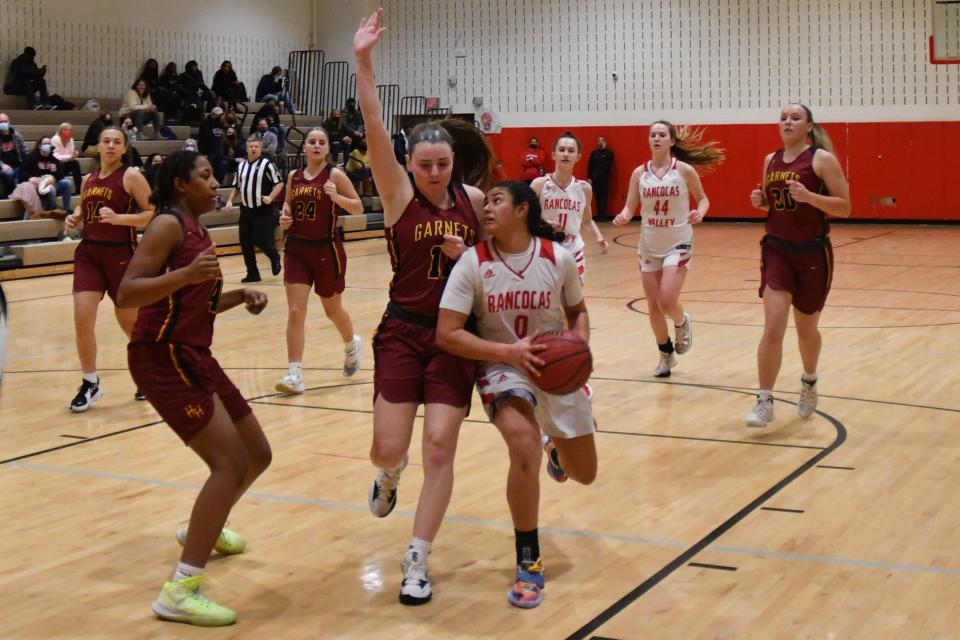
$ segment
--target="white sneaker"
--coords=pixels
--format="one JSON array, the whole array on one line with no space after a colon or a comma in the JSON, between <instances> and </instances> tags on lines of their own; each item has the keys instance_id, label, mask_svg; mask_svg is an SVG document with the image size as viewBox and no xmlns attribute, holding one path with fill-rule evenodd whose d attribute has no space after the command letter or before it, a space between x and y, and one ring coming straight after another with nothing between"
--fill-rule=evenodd
<instances>
[{"instance_id":1,"label":"white sneaker","mask_svg":"<svg viewBox=\"0 0 960 640\"><path fill-rule=\"evenodd\" d=\"M408 464L408 456L405 454L401 466L391 473L384 469L380 469L377 476L372 484L368 494L368 505L371 512L378 517L385 517L395 508L397 500L397 489L401 473Z\"/></svg>"},{"instance_id":2,"label":"white sneaker","mask_svg":"<svg viewBox=\"0 0 960 640\"><path fill-rule=\"evenodd\" d=\"M756 404L754 408L746 417L746 424L748 427L761 428L766 427L768 423L775 419L772 396L765 400L757 396Z\"/></svg>"},{"instance_id":3,"label":"white sneaker","mask_svg":"<svg viewBox=\"0 0 960 640\"><path fill-rule=\"evenodd\" d=\"M398 600L403 604L413 606L425 604L431 600L432 596L431 583L427 571L427 558L418 551L409 547L403 558L401 566L404 575Z\"/></svg>"},{"instance_id":4,"label":"white sneaker","mask_svg":"<svg viewBox=\"0 0 960 640\"><path fill-rule=\"evenodd\" d=\"M363 342L362 344L362 338L358 335L354 335L351 347L345 351L345 356L343 368L343 376L348 377L353 376L359 368L361 363Z\"/></svg>"},{"instance_id":5,"label":"white sneaker","mask_svg":"<svg viewBox=\"0 0 960 640\"><path fill-rule=\"evenodd\" d=\"M303 393L305 391L305 387L302 375L298 375L292 372L288 372L275 386L276 391L293 394Z\"/></svg>"},{"instance_id":6,"label":"white sneaker","mask_svg":"<svg viewBox=\"0 0 960 640\"><path fill-rule=\"evenodd\" d=\"M676 336L675 337L675 352L679 355L686 353L692 345L692 333L691 318L688 312L683 313L684 318L683 322L679 327L675 327Z\"/></svg>"},{"instance_id":7,"label":"white sneaker","mask_svg":"<svg viewBox=\"0 0 960 640\"><path fill-rule=\"evenodd\" d=\"M667 354L663 352L660 352L660 359L654 373L655 377L662 378L669 377L671 374L671 370L677 363L676 357L673 353Z\"/></svg>"},{"instance_id":8,"label":"white sneaker","mask_svg":"<svg viewBox=\"0 0 960 640\"><path fill-rule=\"evenodd\" d=\"M799 416L806 419L813 415L816 409L818 401L818 395L816 387L816 379L812 382L808 382L801 377L802 388L797 403L797 408Z\"/></svg>"}]
</instances>

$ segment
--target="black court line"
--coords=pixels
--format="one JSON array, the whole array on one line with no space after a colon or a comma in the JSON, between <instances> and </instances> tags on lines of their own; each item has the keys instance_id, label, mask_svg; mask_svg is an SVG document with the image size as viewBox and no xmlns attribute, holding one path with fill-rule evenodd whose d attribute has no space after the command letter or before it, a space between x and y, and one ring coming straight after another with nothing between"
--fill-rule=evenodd
<instances>
[{"instance_id":1,"label":"black court line","mask_svg":"<svg viewBox=\"0 0 960 640\"><path fill-rule=\"evenodd\" d=\"M806 513L804 510L784 508L770 507L761 507L761 510L789 513L800 514Z\"/></svg>"},{"instance_id":2,"label":"black court line","mask_svg":"<svg viewBox=\"0 0 960 640\"><path fill-rule=\"evenodd\" d=\"M818 468L828 469L835 470L841 470L852 471L856 469L853 467L843 466L821 465L817 465Z\"/></svg>"},{"instance_id":3,"label":"black court line","mask_svg":"<svg viewBox=\"0 0 960 640\"><path fill-rule=\"evenodd\" d=\"M620 435L672 439L711 442L730 444L734 444L791 448L822 450L825 448L819 446L753 441L735 440L715 438L673 435L649 433L643 432L631 432L611 431L602 429L598 429L598 433Z\"/></svg>"},{"instance_id":4,"label":"black court line","mask_svg":"<svg viewBox=\"0 0 960 640\"><path fill-rule=\"evenodd\" d=\"M846 428L839 420L820 411L815 412L832 424L836 432L836 437L830 445L812 457L738 511L674 559L581 627L568 636L566 640L584 640L600 627L608 622L681 567L685 565L711 544L782 490L841 446L847 438Z\"/></svg>"},{"instance_id":5,"label":"black court line","mask_svg":"<svg viewBox=\"0 0 960 640\"><path fill-rule=\"evenodd\" d=\"M833 249L837 249L848 246L861 243L867 241L886 236L888 236L899 231L899 229L895 229L880 233L875 235L863 238L855 239L838 245L834 245Z\"/></svg>"},{"instance_id":6,"label":"black court line","mask_svg":"<svg viewBox=\"0 0 960 640\"><path fill-rule=\"evenodd\" d=\"M135 431L164 423L162 419L147 423L92 437L45 449L2 460L0 460L0 466L14 462L38 456L44 454L77 446L119 435Z\"/></svg>"},{"instance_id":7,"label":"black court line","mask_svg":"<svg viewBox=\"0 0 960 640\"><path fill-rule=\"evenodd\" d=\"M85 436L79 436L67 434L62 434L58 437L64 438L80 440L84 440L89 439Z\"/></svg>"},{"instance_id":8,"label":"black court line","mask_svg":"<svg viewBox=\"0 0 960 640\"><path fill-rule=\"evenodd\" d=\"M728 571L732 572L737 571L737 567L722 565L706 563L693 562L689 562L687 566L699 568L718 570Z\"/></svg>"}]
</instances>

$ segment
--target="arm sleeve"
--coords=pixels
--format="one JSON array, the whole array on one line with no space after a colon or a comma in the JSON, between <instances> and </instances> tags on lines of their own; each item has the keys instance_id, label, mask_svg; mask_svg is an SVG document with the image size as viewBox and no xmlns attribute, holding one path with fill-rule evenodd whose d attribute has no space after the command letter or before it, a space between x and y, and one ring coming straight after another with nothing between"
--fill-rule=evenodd
<instances>
[{"instance_id":1,"label":"arm sleeve","mask_svg":"<svg viewBox=\"0 0 960 640\"><path fill-rule=\"evenodd\" d=\"M456 262L448 278L439 307L461 313L469 315L473 308L476 291L478 264L475 250L471 249Z\"/></svg>"},{"instance_id":2,"label":"arm sleeve","mask_svg":"<svg viewBox=\"0 0 960 640\"><path fill-rule=\"evenodd\" d=\"M573 306L578 304L584 300L583 290L575 260L572 254L558 246L557 256L563 291L562 296L562 301L565 306Z\"/></svg>"}]
</instances>

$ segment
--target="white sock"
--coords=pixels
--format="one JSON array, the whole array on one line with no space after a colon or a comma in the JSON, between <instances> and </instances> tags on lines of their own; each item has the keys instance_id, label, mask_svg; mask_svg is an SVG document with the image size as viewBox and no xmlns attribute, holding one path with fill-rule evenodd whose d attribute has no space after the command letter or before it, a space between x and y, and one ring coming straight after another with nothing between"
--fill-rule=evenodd
<instances>
[{"instance_id":1,"label":"white sock","mask_svg":"<svg viewBox=\"0 0 960 640\"><path fill-rule=\"evenodd\" d=\"M768 401L772 401L772 390L759 390L757 395L760 400Z\"/></svg>"},{"instance_id":2,"label":"white sock","mask_svg":"<svg viewBox=\"0 0 960 640\"><path fill-rule=\"evenodd\" d=\"M433 543L414 537L411 540L409 547L419 553L421 557L425 559L431 552Z\"/></svg>"},{"instance_id":3,"label":"white sock","mask_svg":"<svg viewBox=\"0 0 960 640\"><path fill-rule=\"evenodd\" d=\"M811 373L804 372L802 376L803 381L812 384L817 381L817 372Z\"/></svg>"},{"instance_id":4,"label":"white sock","mask_svg":"<svg viewBox=\"0 0 960 640\"><path fill-rule=\"evenodd\" d=\"M356 347L357 336L352 336L348 341L344 342L344 349L345 353L350 353L354 351Z\"/></svg>"},{"instance_id":5,"label":"white sock","mask_svg":"<svg viewBox=\"0 0 960 640\"><path fill-rule=\"evenodd\" d=\"M290 373L296 375L294 376L302 377L302 362L290 362L288 366Z\"/></svg>"},{"instance_id":6,"label":"white sock","mask_svg":"<svg viewBox=\"0 0 960 640\"><path fill-rule=\"evenodd\" d=\"M182 562L178 562L173 578L174 581L193 576L199 576L204 574L204 568L193 566Z\"/></svg>"},{"instance_id":7,"label":"white sock","mask_svg":"<svg viewBox=\"0 0 960 640\"><path fill-rule=\"evenodd\" d=\"M92 384L99 384L99 379L98 375L96 371L89 373L84 373L82 378Z\"/></svg>"}]
</instances>

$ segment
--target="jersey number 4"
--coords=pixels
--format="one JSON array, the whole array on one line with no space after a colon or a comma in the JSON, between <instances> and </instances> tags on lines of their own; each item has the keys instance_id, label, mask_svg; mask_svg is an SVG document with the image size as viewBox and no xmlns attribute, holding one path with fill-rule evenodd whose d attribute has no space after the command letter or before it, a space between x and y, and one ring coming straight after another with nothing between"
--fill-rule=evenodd
<instances>
[{"instance_id":1,"label":"jersey number 4","mask_svg":"<svg viewBox=\"0 0 960 640\"><path fill-rule=\"evenodd\" d=\"M91 223L99 221L99 210L104 204L102 201L96 200L85 202L84 207L84 223Z\"/></svg>"},{"instance_id":2,"label":"jersey number 4","mask_svg":"<svg viewBox=\"0 0 960 640\"><path fill-rule=\"evenodd\" d=\"M295 208L294 216L297 221L312 221L316 219L316 201L311 201L305 204L303 201L296 203Z\"/></svg>"}]
</instances>

